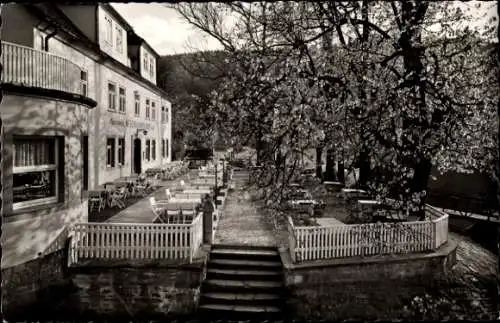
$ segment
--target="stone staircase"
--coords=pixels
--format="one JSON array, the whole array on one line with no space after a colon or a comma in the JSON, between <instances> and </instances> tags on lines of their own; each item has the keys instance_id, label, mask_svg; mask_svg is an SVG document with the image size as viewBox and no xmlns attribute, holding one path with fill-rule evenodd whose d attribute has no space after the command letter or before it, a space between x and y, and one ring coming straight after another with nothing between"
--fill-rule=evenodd
<instances>
[{"instance_id":1,"label":"stone staircase","mask_svg":"<svg viewBox=\"0 0 500 323\"><path fill-rule=\"evenodd\" d=\"M283 270L281 260L276 247L257 247L239 246L213 245L207 265L206 280L202 283L199 306L200 317L203 321L220 320L284 320L285 292Z\"/></svg>"}]
</instances>

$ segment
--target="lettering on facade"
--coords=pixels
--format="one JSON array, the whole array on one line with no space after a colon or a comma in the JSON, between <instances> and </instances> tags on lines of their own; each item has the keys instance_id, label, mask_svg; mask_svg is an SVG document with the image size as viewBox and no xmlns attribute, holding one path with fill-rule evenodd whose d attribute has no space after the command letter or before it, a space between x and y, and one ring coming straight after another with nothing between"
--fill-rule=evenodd
<instances>
[{"instance_id":1,"label":"lettering on facade","mask_svg":"<svg viewBox=\"0 0 500 323\"><path fill-rule=\"evenodd\" d=\"M127 126L129 127L141 129L151 130L152 128L150 124L148 123L140 122L132 120L127 120Z\"/></svg>"},{"instance_id":2,"label":"lettering on facade","mask_svg":"<svg viewBox=\"0 0 500 323\"><path fill-rule=\"evenodd\" d=\"M110 119L110 124L114 126L119 126L135 128L140 129L151 130L154 128L148 123L144 122L140 122L132 120L124 120Z\"/></svg>"}]
</instances>

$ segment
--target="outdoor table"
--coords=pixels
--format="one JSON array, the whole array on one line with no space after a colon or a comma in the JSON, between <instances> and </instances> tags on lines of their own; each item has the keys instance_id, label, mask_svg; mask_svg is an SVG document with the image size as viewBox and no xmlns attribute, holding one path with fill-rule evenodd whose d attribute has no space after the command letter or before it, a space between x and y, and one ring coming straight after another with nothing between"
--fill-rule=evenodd
<instances>
[{"instance_id":1,"label":"outdoor table","mask_svg":"<svg viewBox=\"0 0 500 323\"><path fill-rule=\"evenodd\" d=\"M107 182L103 184L104 188L107 188L107 186L116 186L117 189L122 187L125 186L129 186L130 184L130 182L122 180L116 180L118 181L108 182Z\"/></svg>"},{"instance_id":2,"label":"outdoor table","mask_svg":"<svg viewBox=\"0 0 500 323\"><path fill-rule=\"evenodd\" d=\"M346 188L342 189L342 192L345 193L368 193L364 190L358 189L344 189Z\"/></svg>"},{"instance_id":3,"label":"outdoor table","mask_svg":"<svg viewBox=\"0 0 500 323\"><path fill-rule=\"evenodd\" d=\"M357 200L357 204L358 210L362 213L364 212L362 211L367 211L372 212L381 206L382 206L382 203L380 201L374 200Z\"/></svg>"},{"instance_id":4,"label":"outdoor table","mask_svg":"<svg viewBox=\"0 0 500 323\"><path fill-rule=\"evenodd\" d=\"M342 183L341 182L325 181L323 183L326 189L331 192L340 192L340 191L345 185Z\"/></svg>"},{"instance_id":5,"label":"outdoor table","mask_svg":"<svg viewBox=\"0 0 500 323\"><path fill-rule=\"evenodd\" d=\"M379 201L375 200L358 200L358 204L361 206L367 206L380 205L383 204Z\"/></svg>"},{"instance_id":6,"label":"outdoor table","mask_svg":"<svg viewBox=\"0 0 500 323\"><path fill-rule=\"evenodd\" d=\"M345 200L349 200L359 198L357 197L367 196L368 194L369 193L364 190L358 189L342 189L341 191L343 196Z\"/></svg>"}]
</instances>

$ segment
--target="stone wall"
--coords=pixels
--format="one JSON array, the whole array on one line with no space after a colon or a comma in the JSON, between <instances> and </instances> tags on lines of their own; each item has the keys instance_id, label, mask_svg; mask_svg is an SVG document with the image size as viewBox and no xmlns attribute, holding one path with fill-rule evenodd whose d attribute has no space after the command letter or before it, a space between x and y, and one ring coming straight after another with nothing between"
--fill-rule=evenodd
<instances>
[{"instance_id":1,"label":"stone wall","mask_svg":"<svg viewBox=\"0 0 500 323\"><path fill-rule=\"evenodd\" d=\"M203 265L194 265L174 266L159 268L133 268L129 267L123 268L71 268L71 274L73 283L77 289L74 302L79 307L74 309L84 315L94 316L95 314L113 317L127 317L131 319L135 319L156 317L160 318L186 316L195 313L203 272Z\"/></svg>"},{"instance_id":2,"label":"stone wall","mask_svg":"<svg viewBox=\"0 0 500 323\"><path fill-rule=\"evenodd\" d=\"M401 256L371 257L372 258L322 261L292 265L282 251L282 258L286 268L285 277L289 293L288 304L291 316L298 320L316 320L371 319L388 319L403 318L405 306L413 296L422 294L438 285L440 280L446 273L448 269L456 263L455 252L457 246L450 243L436 253Z\"/></svg>"},{"instance_id":3,"label":"stone wall","mask_svg":"<svg viewBox=\"0 0 500 323\"><path fill-rule=\"evenodd\" d=\"M67 275L66 268L67 260L65 250L61 249L42 258L36 259L11 267L2 270L2 302L3 312L6 317L19 315L36 305L44 305L48 298L54 298L53 292L58 289L64 289L70 285L70 281Z\"/></svg>"}]
</instances>

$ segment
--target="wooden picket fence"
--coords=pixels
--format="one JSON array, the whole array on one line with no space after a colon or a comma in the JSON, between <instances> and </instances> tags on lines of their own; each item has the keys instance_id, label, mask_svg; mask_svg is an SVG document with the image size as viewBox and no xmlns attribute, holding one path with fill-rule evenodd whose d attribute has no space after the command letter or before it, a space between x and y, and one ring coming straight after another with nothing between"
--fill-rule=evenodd
<instances>
[{"instance_id":1,"label":"wooden picket fence","mask_svg":"<svg viewBox=\"0 0 500 323\"><path fill-rule=\"evenodd\" d=\"M441 213L439 218L433 220L398 223L385 223L342 225L302 227L295 227L292 220L289 216L287 225L289 237L289 247L293 261L308 261L313 260L371 256L385 254L400 254L424 252L437 249L448 240L448 214Z\"/></svg>"},{"instance_id":2,"label":"wooden picket fence","mask_svg":"<svg viewBox=\"0 0 500 323\"><path fill-rule=\"evenodd\" d=\"M71 240L69 254L69 265L76 264L82 260L100 259L105 260L163 260L167 259L192 261L203 242L203 218L201 213L189 224L154 224L124 223L79 223L73 226L70 232Z\"/></svg>"},{"instance_id":3,"label":"wooden picket fence","mask_svg":"<svg viewBox=\"0 0 500 323\"><path fill-rule=\"evenodd\" d=\"M449 215L429 205L426 205L426 212L431 215L431 222L433 223L435 232L435 247L436 249L447 242L448 240Z\"/></svg>"}]
</instances>

